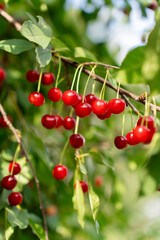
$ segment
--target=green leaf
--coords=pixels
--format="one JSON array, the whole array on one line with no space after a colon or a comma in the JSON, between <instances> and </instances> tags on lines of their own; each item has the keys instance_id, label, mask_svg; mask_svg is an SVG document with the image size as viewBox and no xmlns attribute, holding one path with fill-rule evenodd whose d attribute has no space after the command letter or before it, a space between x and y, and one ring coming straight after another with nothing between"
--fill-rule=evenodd
<instances>
[{"instance_id":1,"label":"green leaf","mask_svg":"<svg viewBox=\"0 0 160 240\"><path fill-rule=\"evenodd\" d=\"M40 67L44 67L49 64L52 58L51 49L52 46L49 44L50 45L46 48L44 50L41 46L37 46L36 50L35 48L37 62L40 64Z\"/></svg>"},{"instance_id":2,"label":"green leaf","mask_svg":"<svg viewBox=\"0 0 160 240\"><path fill-rule=\"evenodd\" d=\"M96 57L89 51L88 50L81 47L76 47L75 49L75 53L74 54L75 58L81 58L86 61L89 60L91 60L96 61Z\"/></svg>"},{"instance_id":3,"label":"green leaf","mask_svg":"<svg viewBox=\"0 0 160 240\"><path fill-rule=\"evenodd\" d=\"M43 229L40 225L36 223L31 219L29 219L29 224L30 226L33 230L34 234L38 236L40 240L45 240L45 233Z\"/></svg>"},{"instance_id":4,"label":"green leaf","mask_svg":"<svg viewBox=\"0 0 160 240\"><path fill-rule=\"evenodd\" d=\"M150 93L150 89L149 85L143 84L122 84L122 87L131 92L133 92L139 96L142 94L144 94L146 91L149 95Z\"/></svg>"},{"instance_id":5,"label":"green leaf","mask_svg":"<svg viewBox=\"0 0 160 240\"><path fill-rule=\"evenodd\" d=\"M46 36L51 37L52 37L52 35L53 33L51 28L50 27L41 16L37 16L38 20L38 25L37 23L38 26L43 32Z\"/></svg>"},{"instance_id":6,"label":"green leaf","mask_svg":"<svg viewBox=\"0 0 160 240\"><path fill-rule=\"evenodd\" d=\"M37 21L35 17L28 12L26 12L27 15L34 24L37 25Z\"/></svg>"},{"instance_id":7,"label":"green leaf","mask_svg":"<svg viewBox=\"0 0 160 240\"><path fill-rule=\"evenodd\" d=\"M17 226L21 229L23 229L27 228L28 224L28 214L26 210L23 210L16 207L8 207L7 209L6 207L8 214L8 219L9 223L13 226L11 227L15 227Z\"/></svg>"},{"instance_id":8,"label":"green leaf","mask_svg":"<svg viewBox=\"0 0 160 240\"><path fill-rule=\"evenodd\" d=\"M15 54L19 54L26 51L30 50L35 47L34 46L33 44L26 40L20 39L14 39L10 40L4 40L0 41L0 49L1 49L10 53Z\"/></svg>"},{"instance_id":9,"label":"green leaf","mask_svg":"<svg viewBox=\"0 0 160 240\"><path fill-rule=\"evenodd\" d=\"M6 240L8 240L14 232L14 231L13 227L10 226L9 225L5 231Z\"/></svg>"},{"instance_id":10,"label":"green leaf","mask_svg":"<svg viewBox=\"0 0 160 240\"><path fill-rule=\"evenodd\" d=\"M99 164L104 165L106 165L104 166L111 168L114 172L114 169L111 165L107 163L107 160L106 162L102 155L98 152L94 151L91 149L91 152L90 150L89 154L94 161Z\"/></svg>"},{"instance_id":11,"label":"green leaf","mask_svg":"<svg viewBox=\"0 0 160 240\"><path fill-rule=\"evenodd\" d=\"M114 88L117 88L117 83L115 79L112 79L114 78L110 75L108 78L108 80Z\"/></svg>"}]
</instances>

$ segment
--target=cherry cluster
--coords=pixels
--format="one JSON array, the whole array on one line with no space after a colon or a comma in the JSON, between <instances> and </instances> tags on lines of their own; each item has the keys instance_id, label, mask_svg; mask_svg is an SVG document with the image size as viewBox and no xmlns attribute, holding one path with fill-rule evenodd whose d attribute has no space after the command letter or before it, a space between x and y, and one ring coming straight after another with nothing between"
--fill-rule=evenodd
<instances>
[{"instance_id":1,"label":"cherry cluster","mask_svg":"<svg viewBox=\"0 0 160 240\"><path fill-rule=\"evenodd\" d=\"M153 117L149 116L144 116L146 117L140 117L137 123L137 126L132 130L134 131L130 132L126 136L117 136L114 141L115 145L118 149L123 149L127 147L127 145L136 145L140 143L148 144L151 143L151 142L156 131L155 125Z\"/></svg>"},{"instance_id":2,"label":"cherry cluster","mask_svg":"<svg viewBox=\"0 0 160 240\"><path fill-rule=\"evenodd\" d=\"M8 190L12 190L16 187L17 183L17 179L16 179L15 175L19 174L21 170L21 168L19 164L15 162L16 163L11 162L9 165L9 173L11 174L3 178L1 183L3 188L7 189ZM8 199L9 202L11 206L15 206L21 204L21 203L23 199L22 194L18 192L13 192L9 194Z\"/></svg>"}]
</instances>

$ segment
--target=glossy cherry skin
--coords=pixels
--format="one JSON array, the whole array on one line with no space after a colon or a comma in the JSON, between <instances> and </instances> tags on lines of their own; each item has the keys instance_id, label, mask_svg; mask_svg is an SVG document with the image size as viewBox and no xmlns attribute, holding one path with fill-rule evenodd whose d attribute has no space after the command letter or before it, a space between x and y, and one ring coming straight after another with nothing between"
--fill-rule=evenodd
<instances>
[{"instance_id":1,"label":"glossy cherry skin","mask_svg":"<svg viewBox=\"0 0 160 240\"><path fill-rule=\"evenodd\" d=\"M103 177L101 176L96 176L95 181L94 183L96 187L101 187L104 181Z\"/></svg>"},{"instance_id":2,"label":"glossy cherry skin","mask_svg":"<svg viewBox=\"0 0 160 240\"><path fill-rule=\"evenodd\" d=\"M35 70L29 70L26 75L27 80L32 83L38 82L39 78L39 73Z\"/></svg>"},{"instance_id":3,"label":"glossy cherry skin","mask_svg":"<svg viewBox=\"0 0 160 240\"><path fill-rule=\"evenodd\" d=\"M72 107L74 107L74 108L79 104L83 102L83 95L78 95L78 101L73 104L72 103ZM86 103L87 102L85 97L84 99L84 103Z\"/></svg>"},{"instance_id":4,"label":"glossy cherry skin","mask_svg":"<svg viewBox=\"0 0 160 240\"><path fill-rule=\"evenodd\" d=\"M62 101L63 99L64 104L68 105L72 105L70 106L77 104L78 102L78 96L77 92L70 90L68 90L64 92L62 96Z\"/></svg>"},{"instance_id":5,"label":"glossy cherry skin","mask_svg":"<svg viewBox=\"0 0 160 240\"><path fill-rule=\"evenodd\" d=\"M1 68L0 69L0 83L3 82L6 77L6 75L5 71Z\"/></svg>"},{"instance_id":6,"label":"glossy cherry skin","mask_svg":"<svg viewBox=\"0 0 160 240\"><path fill-rule=\"evenodd\" d=\"M142 125L143 122L143 126L145 126L149 128L150 129L154 128L154 121L153 117L149 116L148 117L147 116L143 117L140 117L137 123L137 127L138 126Z\"/></svg>"},{"instance_id":7,"label":"glossy cherry skin","mask_svg":"<svg viewBox=\"0 0 160 240\"><path fill-rule=\"evenodd\" d=\"M23 199L23 197L21 193L17 192L13 192L8 196L8 200L11 206L15 206L21 204L21 203Z\"/></svg>"},{"instance_id":8,"label":"glossy cherry skin","mask_svg":"<svg viewBox=\"0 0 160 240\"><path fill-rule=\"evenodd\" d=\"M85 140L83 136L80 134L74 134L70 136L69 140L70 144L73 148L77 149L81 147L85 144Z\"/></svg>"},{"instance_id":9,"label":"glossy cherry skin","mask_svg":"<svg viewBox=\"0 0 160 240\"><path fill-rule=\"evenodd\" d=\"M144 143L147 144L151 143L151 142L156 131L156 129L155 128L151 128L150 131L149 136L146 142Z\"/></svg>"},{"instance_id":10,"label":"glossy cherry skin","mask_svg":"<svg viewBox=\"0 0 160 240\"><path fill-rule=\"evenodd\" d=\"M98 97L93 94L89 94L87 95L86 95L85 99L87 100L85 101L91 105L92 105L93 101L98 100Z\"/></svg>"},{"instance_id":11,"label":"glossy cherry skin","mask_svg":"<svg viewBox=\"0 0 160 240\"><path fill-rule=\"evenodd\" d=\"M42 74L42 78L41 83L44 85L50 85L54 83L55 82L55 78L54 74L49 72L46 72Z\"/></svg>"},{"instance_id":12,"label":"glossy cherry skin","mask_svg":"<svg viewBox=\"0 0 160 240\"><path fill-rule=\"evenodd\" d=\"M66 167L67 166L62 165L58 165L56 166L55 166L52 172L53 177L58 180L62 180L67 176L68 170Z\"/></svg>"},{"instance_id":13,"label":"glossy cherry skin","mask_svg":"<svg viewBox=\"0 0 160 240\"><path fill-rule=\"evenodd\" d=\"M17 180L13 175L9 175L5 177L2 179L2 187L8 190L12 190L16 185L17 184Z\"/></svg>"},{"instance_id":14,"label":"glossy cherry skin","mask_svg":"<svg viewBox=\"0 0 160 240\"><path fill-rule=\"evenodd\" d=\"M97 115L105 114L107 110L108 106L107 102L103 100L101 100L97 99L99 100L94 100L91 106L91 108L94 114L95 113Z\"/></svg>"},{"instance_id":15,"label":"glossy cherry skin","mask_svg":"<svg viewBox=\"0 0 160 240\"><path fill-rule=\"evenodd\" d=\"M80 183L82 190L84 194L88 192L88 184L86 182L82 181L78 182ZM74 185L74 188L76 188L76 182Z\"/></svg>"},{"instance_id":16,"label":"glossy cherry skin","mask_svg":"<svg viewBox=\"0 0 160 240\"><path fill-rule=\"evenodd\" d=\"M111 113L115 114L119 114L123 112L125 109L125 105L126 107L125 102L125 101L121 99L111 99L108 104L109 108Z\"/></svg>"},{"instance_id":17,"label":"glossy cherry skin","mask_svg":"<svg viewBox=\"0 0 160 240\"><path fill-rule=\"evenodd\" d=\"M20 173L21 169L20 165L17 163L15 161L14 165L12 161L9 165L9 172L11 173L12 171L12 175L16 175ZM13 167L13 171L12 169Z\"/></svg>"},{"instance_id":18,"label":"glossy cherry skin","mask_svg":"<svg viewBox=\"0 0 160 240\"><path fill-rule=\"evenodd\" d=\"M123 136L117 136L114 141L115 146L119 149L123 149L127 147L127 138Z\"/></svg>"},{"instance_id":19,"label":"glossy cherry skin","mask_svg":"<svg viewBox=\"0 0 160 240\"><path fill-rule=\"evenodd\" d=\"M139 142L138 143L137 139L135 139L133 132L129 132L129 134L128 132L126 136L128 144L133 146L134 145L138 144Z\"/></svg>"},{"instance_id":20,"label":"glossy cherry skin","mask_svg":"<svg viewBox=\"0 0 160 240\"><path fill-rule=\"evenodd\" d=\"M136 141L144 143L147 141L150 135L150 129L144 126L137 126L133 129L133 133Z\"/></svg>"},{"instance_id":21,"label":"glossy cherry skin","mask_svg":"<svg viewBox=\"0 0 160 240\"><path fill-rule=\"evenodd\" d=\"M91 113L91 105L87 103L82 103L78 104L75 108L75 112L78 117L83 118L89 116Z\"/></svg>"},{"instance_id":22,"label":"glossy cherry skin","mask_svg":"<svg viewBox=\"0 0 160 240\"><path fill-rule=\"evenodd\" d=\"M47 114L43 116L41 120L41 122L43 126L44 127L48 129L51 129L55 127L57 122L56 117L53 115L49 115Z\"/></svg>"},{"instance_id":23,"label":"glossy cherry skin","mask_svg":"<svg viewBox=\"0 0 160 240\"><path fill-rule=\"evenodd\" d=\"M68 117L70 116L66 117L63 121L63 127L68 130L71 130L75 128L75 126L76 120L72 117Z\"/></svg>"},{"instance_id":24,"label":"glossy cherry skin","mask_svg":"<svg viewBox=\"0 0 160 240\"><path fill-rule=\"evenodd\" d=\"M109 109L108 107L107 110L105 114L97 115L98 118L102 120L104 120L110 118L112 114Z\"/></svg>"},{"instance_id":25,"label":"glossy cherry skin","mask_svg":"<svg viewBox=\"0 0 160 240\"><path fill-rule=\"evenodd\" d=\"M39 106L43 105L45 101L45 96L44 98L43 94L36 92L34 92L30 94L28 98L30 102L31 103L38 107Z\"/></svg>"},{"instance_id":26,"label":"glossy cherry skin","mask_svg":"<svg viewBox=\"0 0 160 240\"><path fill-rule=\"evenodd\" d=\"M63 125L63 118L62 117L58 115L54 115L54 116L56 119L56 123L55 128L58 128Z\"/></svg>"},{"instance_id":27,"label":"glossy cherry skin","mask_svg":"<svg viewBox=\"0 0 160 240\"><path fill-rule=\"evenodd\" d=\"M8 126L3 117L4 116L0 116L0 128L8 128ZM11 116L7 115L8 120L12 123L13 121Z\"/></svg>"},{"instance_id":28,"label":"glossy cherry skin","mask_svg":"<svg viewBox=\"0 0 160 240\"><path fill-rule=\"evenodd\" d=\"M60 101L62 97L62 91L58 88L51 88L48 92L48 97L51 101L56 102Z\"/></svg>"}]
</instances>

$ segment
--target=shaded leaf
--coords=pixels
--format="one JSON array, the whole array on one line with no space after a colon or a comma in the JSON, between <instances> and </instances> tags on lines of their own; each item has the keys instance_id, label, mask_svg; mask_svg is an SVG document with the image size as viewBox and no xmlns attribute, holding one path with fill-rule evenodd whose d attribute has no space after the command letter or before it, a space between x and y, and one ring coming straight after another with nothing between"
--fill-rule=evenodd
<instances>
[{"instance_id":1,"label":"shaded leaf","mask_svg":"<svg viewBox=\"0 0 160 240\"><path fill-rule=\"evenodd\" d=\"M8 52L17 55L15 54L19 54L26 51L30 50L34 48L34 45L28 41L27 40L19 39L14 39L10 40L4 40L0 41L0 49L1 49Z\"/></svg>"},{"instance_id":2,"label":"shaded leaf","mask_svg":"<svg viewBox=\"0 0 160 240\"><path fill-rule=\"evenodd\" d=\"M8 214L8 219L9 223L13 226L12 227L18 226L20 229L24 229L27 228L28 224L28 214L26 210L23 210L16 207L8 207L7 209L6 207Z\"/></svg>"},{"instance_id":3,"label":"shaded leaf","mask_svg":"<svg viewBox=\"0 0 160 240\"><path fill-rule=\"evenodd\" d=\"M40 67L46 67L44 66L48 65L52 58L51 50L51 46L50 43L48 47L44 49L40 46L37 46L36 50L35 48L37 62L40 64Z\"/></svg>"},{"instance_id":4,"label":"shaded leaf","mask_svg":"<svg viewBox=\"0 0 160 240\"><path fill-rule=\"evenodd\" d=\"M45 233L43 229L40 225L36 223L31 219L29 219L29 224L32 229L34 233L34 234L38 236L40 240L45 240Z\"/></svg>"},{"instance_id":5,"label":"shaded leaf","mask_svg":"<svg viewBox=\"0 0 160 240\"><path fill-rule=\"evenodd\" d=\"M81 47L76 47L75 49L75 53L74 54L75 58L84 58L84 61L90 60L94 60L95 62L96 58L89 50L88 52L88 50Z\"/></svg>"},{"instance_id":6,"label":"shaded leaf","mask_svg":"<svg viewBox=\"0 0 160 240\"><path fill-rule=\"evenodd\" d=\"M90 183L89 184L89 199L91 208L94 221L96 221L96 219L97 213L99 209L100 203L98 195L94 192L92 187Z\"/></svg>"}]
</instances>

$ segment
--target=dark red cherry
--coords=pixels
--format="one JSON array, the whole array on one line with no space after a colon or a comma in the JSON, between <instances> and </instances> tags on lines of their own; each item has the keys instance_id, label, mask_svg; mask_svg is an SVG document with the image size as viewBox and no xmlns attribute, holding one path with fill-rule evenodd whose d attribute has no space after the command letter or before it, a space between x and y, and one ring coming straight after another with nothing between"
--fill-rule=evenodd
<instances>
[{"instance_id":1,"label":"dark red cherry","mask_svg":"<svg viewBox=\"0 0 160 240\"><path fill-rule=\"evenodd\" d=\"M20 173L21 169L20 165L17 163L15 161L14 165L12 161L9 165L9 172L11 173L12 171L12 175L16 175ZM12 168L13 168L13 169L12 170Z\"/></svg>"},{"instance_id":2,"label":"dark red cherry","mask_svg":"<svg viewBox=\"0 0 160 240\"><path fill-rule=\"evenodd\" d=\"M129 132L126 136L128 144L133 146L134 145L135 145L139 143L135 138L133 132Z\"/></svg>"},{"instance_id":3,"label":"dark red cherry","mask_svg":"<svg viewBox=\"0 0 160 240\"><path fill-rule=\"evenodd\" d=\"M38 107L39 106L43 105L45 101L45 96L44 98L43 94L36 92L34 92L30 94L28 98L30 102L31 103Z\"/></svg>"},{"instance_id":4,"label":"dark red cherry","mask_svg":"<svg viewBox=\"0 0 160 240\"><path fill-rule=\"evenodd\" d=\"M48 129L51 129L55 127L57 122L56 117L53 115L49 115L47 114L43 116L41 120L41 122L43 126L44 127Z\"/></svg>"},{"instance_id":5,"label":"dark red cherry","mask_svg":"<svg viewBox=\"0 0 160 240\"><path fill-rule=\"evenodd\" d=\"M142 125L143 122L143 126L145 126L149 128L150 129L154 128L154 121L153 117L149 116L144 116L146 117L140 117L137 123L137 127L138 126Z\"/></svg>"},{"instance_id":6,"label":"dark red cherry","mask_svg":"<svg viewBox=\"0 0 160 240\"><path fill-rule=\"evenodd\" d=\"M62 165L58 165L56 166L55 166L52 172L53 177L58 180L62 180L67 176L68 170L66 167L67 166Z\"/></svg>"},{"instance_id":7,"label":"dark red cherry","mask_svg":"<svg viewBox=\"0 0 160 240\"><path fill-rule=\"evenodd\" d=\"M26 75L26 77L28 81L33 83L38 82L39 78L39 73L35 70L29 70Z\"/></svg>"},{"instance_id":8,"label":"dark red cherry","mask_svg":"<svg viewBox=\"0 0 160 240\"><path fill-rule=\"evenodd\" d=\"M127 138L123 136L117 136L114 141L115 146L119 149L123 149L127 147Z\"/></svg>"},{"instance_id":9,"label":"dark red cherry","mask_svg":"<svg viewBox=\"0 0 160 240\"><path fill-rule=\"evenodd\" d=\"M111 113L115 114L119 114L123 112L125 109L125 101L121 99L111 99L108 104L109 108L111 112Z\"/></svg>"},{"instance_id":10,"label":"dark red cherry","mask_svg":"<svg viewBox=\"0 0 160 240\"><path fill-rule=\"evenodd\" d=\"M60 101L62 97L62 91L58 88L51 88L48 92L48 97L51 101L56 102Z\"/></svg>"},{"instance_id":11,"label":"dark red cherry","mask_svg":"<svg viewBox=\"0 0 160 240\"><path fill-rule=\"evenodd\" d=\"M89 94L85 97L87 104L88 102L91 106L93 102L93 101L98 100L98 97L93 94Z\"/></svg>"},{"instance_id":12,"label":"dark red cherry","mask_svg":"<svg viewBox=\"0 0 160 240\"><path fill-rule=\"evenodd\" d=\"M108 107L107 110L105 114L97 115L98 118L102 120L104 120L110 118L112 114L109 109Z\"/></svg>"},{"instance_id":13,"label":"dark red cherry","mask_svg":"<svg viewBox=\"0 0 160 240\"><path fill-rule=\"evenodd\" d=\"M13 192L8 196L8 200L11 206L15 206L21 204L21 203L23 199L23 197L21 193L17 192Z\"/></svg>"},{"instance_id":14,"label":"dark red cherry","mask_svg":"<svg viewBox=\"0 0 160 240\"><path fill-rule=\"evenodd\" d=\"M63 125L63 118L62 117L58 115L54 115L54 116L56 119L56 123L55 128L58 128Z\"/></svg>"},{"instance_id":15,"label":"dark red cherry","mask_svg":"<svg viewBox=\"0 0 160 240\"><path fill-rule=\"evenodd\" d=\"M157 9L158 5L159 5L157 1L154 2L149 4L147 7L148 8L154 11Z\"/></svg>"},{"instance_id":16,"label":"dark red cherry","mask_svg":"<svg viewBox=\"0 0 160 240\"><path fill-rule=\"evenodd\" d=\"M137 126L133 129L133 133L136 141L145 143L148 139L150 134L150 129L144 126Z\"/></svg>"},{"instance_id":17,"label":"dark red cherry","mask_svg":"<svg viewBox=\"0 0 160 240\"><path fill-rule=\"evenodd\" d=\"M78 95L78 101L76 103L72 104L72 108L73 106L74 108L79 104L83 102L83 95ZM86 98L84 98L84 103L86 103Z\"/></svg>"},{"instance_id":18,"label":"dark red cherry","mask_svg":"<svg viewBox=\"0 0 160 240\"><path fill-rule=\"evenodd\" d=\"M8 128L8 126L6 122L5 121L3 116L0 116L0 128ZM9 115L7 115L8 120L12 123L13 121L11 116Z\"/></svg>"},{"instance_id":19,"label":"dark red cherry","mask_svg":"<svg viewBox=\"0 0 160 240\"><path fill-rule=\"evenodd\" d=\"M76 115L80 117L81 118L83 118L89 116L91 113L91 105L87 103L80 103L75 107L75 111Z\"/></svg>"},{"instance_id":20,"label":"dark red cherry","mask_svg":"<svg viewBox=\"0 0 160 240\"><path fill-rule=\"evenodd\" d=\"M63 121L63 127L68 130L70 130L74 129L76 121L73 117L68 117L70 116L66 117Z\"/></svg>"},{"instance_id":21,"label":"dark red cherry","mask_svg":"<svg viewBox=\"0 0 160 240\"><path fill-rule=\"evenodd\" d=\"M16 178L12 175L9 175L5 177L2 179L2 187L8 190L11 190L16 186L17 182Z\"/></svg>"},{"instance_id":22,"label":"dark red cherry","mask_svg":"<svg viewBox=\"0 0 160 240\"><path fill-rule=\"evenodd\" d=\"M101 100L97 99L99 100L94 100L92 103L91 107L94 114L95 113L97 115L105 114L107 110L108 106L107 102L103 100Z\"/></svg>"},{"instance_id":23,"label":"dark red cherry","mask_svg":"<svg viewBox=\"0 0 160 240\"><path fill-rule=\"evenodd\" d=\"M42 74L42 78L41 83L44 85L50 85L54 83L55 82L55 78L54 74L49 72L46 72Z\"/></svg>"},{"instance_id":24,"label":"dark red cherry","mask_svg":"<svg viewBox=\"0 0 160 240\"><path fill-rule=\"evenodd\" d=\"M3 82L6 77L6 73L5 73L4 69L0 68L0 83Z\"/></svg>"},{"instance_id":25,"label":"dark red cherry","mask_svg":"<svg viewBox=\"0 0 160 240\"><path fill-rule=\"evenodd\" d=\"M85 140L83 136L80 134L72 134L69 139L70 144L72 147L76 149L81 147L85 144Z\"/></svg>"},{"instance_id":26,"label":"dark red cherry","mask_svg":"<svg viewBox=\"0 0 160 240\"><path fill-rule=\"evenodd\" d=\"M77 92L70 90L68 90L64 92L62 96L62 98L63 102L67 105L72 105L70 106L77 104L78 102L78 96Z\"/></svg>"},{"instance_id":27,"label":"dark red cherry","mask_svg":"<svg viewBox=\"0 0 160 240\"><path fill-rule=\"evenodd\" d=\"M78 182L80 183L83 193L87 193L88 191L88 184L86 182L82 181ZM74 185L74 188L76 188L76 182Z\"/></svg>"},{"instance_id":28,"label":"dark red cherry","mask_svg":"<svg viewBox=\"0 0 160 240\"><path fill-rule=\"evenodd\" d=\"M150 131L149 136L146 142L144 143L147 144L151 143L151 142L156 131L156 129L155 128L151 128Z\"/></svg>"}]
</instances>

